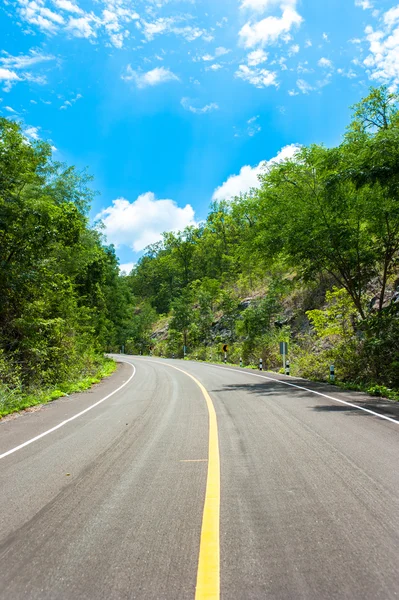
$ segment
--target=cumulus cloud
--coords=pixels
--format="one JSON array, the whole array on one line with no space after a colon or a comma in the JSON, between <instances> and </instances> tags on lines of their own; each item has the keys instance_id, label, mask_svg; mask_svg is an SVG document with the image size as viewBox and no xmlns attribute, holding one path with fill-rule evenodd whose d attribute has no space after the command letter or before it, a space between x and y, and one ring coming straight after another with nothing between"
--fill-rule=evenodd
<instances>
[{"instance_id":1,"label":"cumulus cloud","mask_svg":"<svg viewBox=\"0 0 399 600\"><path fill-rule=\"evenodd\" d=\"M39 132L40 127L35 127L31 126L31 127L26 128L24 132L25 136L26 136L30 139L34 140L38 140L40 139Z\"/></svg>"},{"instance_id":2,"label":"cumulus cloud","mask_svg":"<svg viewBox=\"0 0 399 600\"><path fill-rule=\"evenodd\" d=\"M59 14L47 8L43 0L19 0L20 5L19 12L22 18L30 24L35 25L44 32L53 35L64 22L64 18Z\"/></svg>"},{"instance_id":3,"label":"cumulus cloud","mask_svg":"<svg viewBox=\"0 0 399 600\"><path fill-rule=\"evenodd\" d=\"M285 7L281 17L269 16L260 21L254 23L248 22L242 28L239 33L240 41L243 46L247 48L252 48L257 45L264 46L275 42L281 37L290 33L291 30L302 23L303 19L293 7Z\"/></svg>"},{"instance_id":4,"label":"cumulus cloud","mask_svg":"<svg viewBox=\"0 0 399 600\"><path fill-rule=\"evenodd\" d=\"M370 53L364 61L365 66L367 67L371 78L387 84L391 84L395 87L399 87L399 5L387 11L382 17L380 22L381 24L379 29L375 30L370 25L365 30L369 46Z\"/></svg>"},{"instance_id":5,"label":"cumulus cloud","mask_svg":"<svg viewBox=\"0 0 399 600\"><path fill-rule=\"evenodd\" d=\"M331 60L323 57L318 61L318 65L323 68L332 69L334 65L333 64Z\"/></svg>"},{"instance_id":6,"label":"cumulus cloud","mask_svg":"<svg viewBox=\"0 0 399 600\"><path fill-rule=\"evenodd\" d=\"M170 69L163 67L158 67L147 72L137 71L133 70L130 64L126 67L126 73L121 77L125 81L131 81L140 89L151 86L154 86L171 81L179 81L178 76L173 73Z\"/></svg>"},{"instance_id":7,"label":"cumulus cloud","mask_svg":"<svg viewBox=\"0 0 399 600\"><path fill-rule=\"evenodd\" d=\"M247 62L249 66L256 66L267 61L268 57L268 55L264 50L260 49L250 52L247 56Z\"/></svg>"},{"instance_id":8,"label":"cumulus cloud","mask_svg":"<svg viewBox=\"0 0 399 600\"><path fill-rule=\"evenodd\" d=\"M113 201L111 205L100 212L94 219L103 221L108 242L116 246L125 245L130 247L136 252L140 252L147 246L160 240L164 231L182 231L186 226L195 225L195 214L193 208L188 204L183 208L179 207L173 200L167 199L157 200L153 192L148 192L139 196L135 201L131 202L124 198L119 198Z\"/></svg>"},{"instance_id":9,"label":"cumulus cloud","mask_svg":"<svg viewBox=\"0 0 399 600\"><path fill-rule=\"evenodd\" d=\"M140 18L137 12L132 8L131 0L104 0L100 3L94 3L101 8L96 13L92 10L86 13L74 0L18 0L19 7L18 11L23 20L32 26L36 26L43 32L50 35L64 31L70 36L89 39L98 37L99 30L108 35L111 44L119 48L123 46L123 41L130 34L125 25ZM45 5L51 1L52 11Z\"/></svg>"},{"instance_id":10,"label":"cumulus cloud","mask_svg":"<svg viewBox=\"0 0 399 600\"><path fill-rule=\"evenodd\" d=\"M260 68L252 67L252 68L245 65L240 65L238 69L235 74L236 77L248 82L258 88L268 87L272 85L278 87L277 76L275 72Z\"/></svg>"},{"instance_id":11,"label":"cumulus cloud","mask_svg":"<svg viewBox=\"0 0 399 600\"><path fill-rule=\"evenodd\" d=\"M21 78L15 72L8 69L2 68L0 66L0 79L4 84L3 90L8 93L12 87L16 82L21 81Z\"/></svg>"},{"instance_id":12,"label":"cumulus cloud","mask_svg":"<svg viewBox=\"0 0 399 600\"><path fill-rule=\"evenodd\" d=\"M219 201L224 200L229 200L248 192L254 188L258 188L260 184L258 176L265 172L268 166L291 159L300 148L297 144L293 144L284 147L275 157L268 161L263 161L254 167L247 165L242 167L239 174L230 177L219 187L215 191L213 195L213 200Z\"/></svg>"},{"instance_id":13,"label":"cumulus cloud","mask_svg":"<svg viewBox=\"0 0 399 600\"><path fill-rule=\"evenodd\" d=\"M186 97L185 97L181 99L181 104L184 109L191 112L195 114L203 114L214 111L219 109L219 107L217 103L211 103L206 105L202 107L198 107L192 106L190 99Z\"/></svg>"},{"instance_id":14,"label":"cumulus cloud","mask_svg":"<svg viewBox=\"0 0 399 600\"><path fill-rule=\"evenodd\" d=\"M2 68L0 68L0 80L7 81L16 81L20 80L19 76L14 72L8 69Z\"/></svg>"}]
</instances>

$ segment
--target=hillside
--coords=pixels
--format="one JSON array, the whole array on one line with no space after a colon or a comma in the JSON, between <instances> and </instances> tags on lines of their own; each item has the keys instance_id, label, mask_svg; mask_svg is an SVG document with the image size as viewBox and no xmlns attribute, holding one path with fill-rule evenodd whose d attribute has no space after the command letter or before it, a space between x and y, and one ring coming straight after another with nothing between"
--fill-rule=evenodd
<instances>
[{"instance_id":1,"label":"hillside","mask_svg":"<svg viewBox=\"0 0 399 600\"><path fill-rule=\"evenodd\" d=\"M205 223L178 233L165 233L161 242L150 247L127 279L136 302L134 319L126 341L126 351L182 356L185 348L188 356L204 360L220 360L222 344L229 344L229 360L235 363L256 364L261 357L267 369L280 369L279 341L289 342L292 373L320 380L328 378L330 364L334 364L339 381L387 394L399 387L399 201L399 124L398 97L383 87L371 90L370 95L353 109L353 118L340 146L331 149L316 145L301 148L292 159L270 166L260 177L260 187L230 202L224 201L213 204Z\"/></svg>"}]
</instances>

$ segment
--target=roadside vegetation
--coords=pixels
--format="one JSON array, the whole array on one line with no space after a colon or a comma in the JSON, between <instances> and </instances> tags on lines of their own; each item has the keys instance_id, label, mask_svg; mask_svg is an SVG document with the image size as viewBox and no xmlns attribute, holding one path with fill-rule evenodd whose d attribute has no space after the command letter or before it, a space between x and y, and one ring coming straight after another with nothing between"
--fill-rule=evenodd
<instances>
[{"instance_id":1,"label":"roadside vegetation","mask_svg":"<svg viewBox=\"0 0 399 600\"><path fill-rule=\"evenodd\" d=\"M280 370L279 341L288 341L292 374L323 381L328 379L330 365L334 364L338 380L354 388L398 399L399 381L399 122L398 97L383 87L370 90L370 95L354 107L352 120L339 147L332 148L316 145L301 148L293 159L269 167L260 178L261 187L232 201L213 204L206 222L177 234L165 233L161 242L150 247L127 279L136 301L136 307L125 351L181 356L185 345L189 357L204 360L220 360L222 345L229 344L228 361L234 363L257 364L260 357L266 369Z\"/></svg>"},{"instance_id":2,"label":"roadside vegetation","mask_svg":"<svg viewBox=\"0 0 399 600\"><path fill-rule=\"evenodd\" d=\"M184 345L191 359L221 361L223 344L229 344L228 362L255 366L262 357L264 369L280 370L279 342L288 341L291 374L322 381L327 380L333 363L339 384L399 400L399 98L384 87L371 90L369 96L354 108L353 117L341 144L334 149L316 145L301 148L293 159L269 167L260 178L260 188L238 198L212 204L206 222L178 233L165 233L161 242L148 247L131 274L121 277L113 245L107 245L99 227L90 226L88 213L93 194L88 174L54 161L48 143L27 141L18 123L0 118L0 416L84 388L113 370L115 364L104 358L104 352L114 351L182 357Z\"/></svg>"},{"instance_id":3,"label":"roadside vegetation","mask_svg":"<svg viewBox=\"0 0 399 600\"><path fill-rule=\"evenodd\" d=\"M88 213L92 196L89 177L86 173L53 161L51 147L43 142L28 143L17 123L1 117L0 122L0 415L83 388L114 368L114 364L103 357L103 352L118 346L123 338L123 330L132 310L130 304L131 296L126 280L119 276L118 262L112 246L107 246L100 232L89 226Z\"/></svg>"}]
</instances>

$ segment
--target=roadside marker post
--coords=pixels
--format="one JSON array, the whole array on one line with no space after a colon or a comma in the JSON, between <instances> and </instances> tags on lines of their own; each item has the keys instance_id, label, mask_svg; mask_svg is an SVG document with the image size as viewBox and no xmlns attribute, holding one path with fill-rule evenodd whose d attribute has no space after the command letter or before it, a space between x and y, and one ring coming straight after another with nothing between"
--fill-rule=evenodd
<instances>
[{"instance_id":1,"label":"roadside marker post","mask_svg":"<svg viewBox=\"0 0 399 600\"><path fill-rule=\"evenodd\" d=\"M286 360L285 373L288 377L290 374L290 364L289 360Z\"/></svg>"},{"instance_id":2,"label":"roadside marker post","mask_svg":"<svg viewBox=\"0 0 399 600\"><path fill-rule=\"evenodd\" d=\"M336 366L332 365L330 367L330 381L333 382L335 381L335 367Z\"/></svg>"},{"instance_id":3,"label":"roadside marker post","mask_svg":"<svg viewBox=\"0 0 399 600\"><path fill-rule=\"evenodd\" d=\"M262 371L263 369L263 360L261 357L259 360L259 370Z\"/></svg>"},{"instance_id":4,"label":"roadside marker post","mask_svg":"<svg viewBox=\"0 0 399 600\"><path fill-rule=\"evenodd\" d=\"M228 345L226 344L223 345L224 359L224 363L227 364L227 357Z\"/></svg>"},{"instance_id":5,"label":"roadside marker post","mask_svg":"<svg viewBox=\"0 0 399 600\"><path fill-rule=\"evenodd\" d=\"M240 367L243 367L243 362L241 356L240 359Z\"/></svg>"},{"instance_id":6,"label":"roadside marker post","mask_svg":"<svg viewBox=\"0 0 399 600\"><path fill-rule=\"evenodd\" d=\"M288 354L288 343L286 342L280 342L280 353L283 357L283 367L285 371L286 365L286 357Z\"/></svg>"}]
</instances>

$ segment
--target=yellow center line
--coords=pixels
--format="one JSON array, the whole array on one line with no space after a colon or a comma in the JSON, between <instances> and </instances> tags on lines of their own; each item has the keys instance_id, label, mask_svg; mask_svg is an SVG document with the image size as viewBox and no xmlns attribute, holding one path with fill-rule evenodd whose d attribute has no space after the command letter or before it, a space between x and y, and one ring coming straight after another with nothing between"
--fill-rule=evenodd
<instances>
[{"instance_id":1,"label":"yellow center line","mask_svg":"<svg viewBox=\"0 0 399 600\"><path fill-rule=\"evenodd\" d=\"M200 543L199 560L198 565L195 600L219 600L220 596L220 462L218 432L216 413L211 397L201 382L188 372L179 368L160 361L151 361L174 369L183 373L192 379L201 390L207 405L209 417L208 471Z\"/></svg>"}]
</instances>

